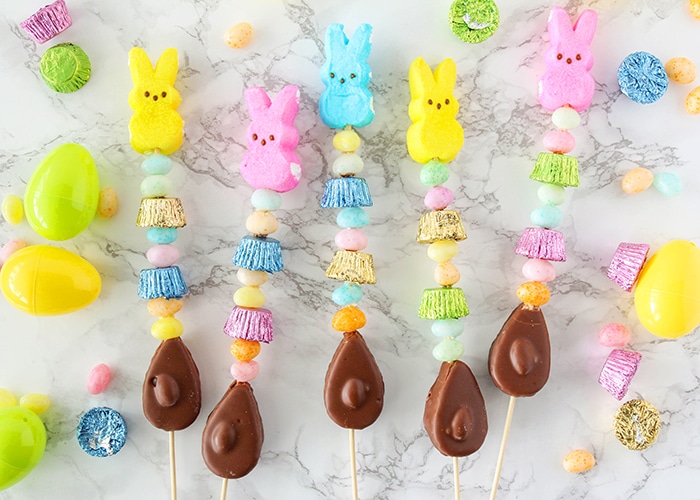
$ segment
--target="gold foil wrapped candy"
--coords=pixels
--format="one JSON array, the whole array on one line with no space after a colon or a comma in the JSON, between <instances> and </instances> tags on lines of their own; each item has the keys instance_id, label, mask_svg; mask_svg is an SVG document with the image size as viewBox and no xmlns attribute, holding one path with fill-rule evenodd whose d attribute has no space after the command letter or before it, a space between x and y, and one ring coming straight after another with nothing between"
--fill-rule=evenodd
<instances>
[{"instance_id":1,"label":"gold foil wrapped candy","mask_svg":"<svg viewBox=\"0 0 700 500\"><path fill-rule=\"evenodd\" d=\"M337 250L326 272L328 278L344 281L348 281L360 284L375 284L376 282L372 255L367 253L342 250Z\"/></svg>"},{"instance_id":2,"label":"gold foil wrapped candy","mask_svg":"<svg viewBox=\"0 0 700 500\"><path fill-rule=\"evenodd\" d=\"M419 244L429 244L439 240L447 240L460 241L466 239L467 237L461 218L458 212L451 210L442 210L424 213L420 218L418 231L416 239Z\"/></svg>"},{"instance_id":3,"label":"gold foil wrapped candy","mask_svg":"<svg viewBox=\"0 0 700 500\"><path fill-rule=\"evenodd\" d=\"M137 218L136 225L140 227L179 228L186 225L185 213L180 198L142 198Z\"/></svg>"},{"instance_id":4,"label":"gold foil wrapped candy","mask_svg":"<svg viewBox=\"0 0 700 500\"><path fill-rule=\"evenodd\" d=\"M642 400L635 399L624 403L618 410L614 418L614 426L615 436L623 445L632 450L643 450L647 448L656 441L660 427L660 415L657 409L649 402Z\"/></svg>"}]
</instances>

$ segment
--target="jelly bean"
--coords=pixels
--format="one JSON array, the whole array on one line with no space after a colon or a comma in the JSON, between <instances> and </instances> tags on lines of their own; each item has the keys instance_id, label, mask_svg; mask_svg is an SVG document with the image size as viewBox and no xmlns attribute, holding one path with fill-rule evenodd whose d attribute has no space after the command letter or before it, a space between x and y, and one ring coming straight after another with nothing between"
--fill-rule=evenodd
<instances>
[{"instance_id":1,"label":"jelly bean","mask_svg":"<svg viewBox=\"0 0 700 500\"><path fill-rule=\"evenodd\" d=\"M563 154L568 153L574 149L575 145L575 138L566 130L554 130L547 133L543 139L543 145L550 152Z\"/></svg>"},{"instance_id":2,"label":"jelly bean","mask_svg":"<svg viewBox=\"0 0 700 500\"><path fill-rule=\"evenodd\" d=\"M581 473L590 470L595 464L595 459L591 453L585 450L577 449L579 450L574 450L567 454L563 461L563 466L566 471L573 473Z\"/></svg>"},{"instance_id":3,"label":"jelly bean","mask_svg":"<svg viewBox=\"0 0 700 500\"><path fill-rule=\"evenodd\" d=\"M240 361L236 363L232 364L230 371L232 376L236 381L241 382L248 382L254 379L258 375L259 371L259 364L253 360L248 361Z\"/></svg>"},{"instance_id":4,"label":"jelly bean","mask_svg":"<svg viewBox=\"0 0 700 500\"><path fill-rule=\"evenodd\" d=\"M268 273L264 271L256 271L245 268L240 268L237 272L237 278L240 283L246 286L258 287L266 283L268 279Z\"/></svg>"},{"instance_id":5,"label":"jelly bean","mask_svg":"<svg viewBox=\"0 0 700 500\"><path fill-rule=\"evenodd\" d=\"M22 221L24 214L22 201L17 195L7 195L2 202L1 211L4 219L11 225L17 225Z\"/></svg>"},{"instance_id":6,"label":"jelly bean","mask_svg":"<svg viewBox=\"0 0 700 500\"><path fill-rule=\"evenodd\" d=\"M99 364L92 368L88 377L87 385L87 389L89 393L94 395L102 393L110 383L112 375L110 368L105 364Z\"/></svg>"},{"instance_id":7,"label":"jelly bean","mask_svg":"<svg viewBox=\"0 0 700 500\"><path fill-rule=\"evenodd\" d=\"M538 259L528 259L522 267L522 272L525 278L531 281L544 282L550 282L554 280L556 276L556 272L552 263L546 260Z\"/></svg>"},{"instance_id":8,"label":"jelly bean","mask_svg":"<svg viewBox=\"0 0 700 500\"><path fill-rule=\"evenodd\" d=\"M282 199L279 193L270 189L266 189L256 189L251 196L251 202L256 210L262 210L271 211L279 209L282 204Z\"/></svg>"},{"instance_id":9,"label":"jelly bean","mask_svg":"<svg viewBox=\"0 0 700 500\"><path fill-rule=\"evenodd\" d=\"M547 303L550 298L550 292L547 286L542 283L534 281L521 284L516 291L516 295L521 302L527 305L539 307Z\"/></svg>"},{"instance_id":10,"label":"jelly bean","mask_svg":"<svg viewBox=\"0 0 700 500\"><path fill-rule=\"evenodd\" d=\"M601 345L608 347L623 347L629 343L631 336L629 329L625 326L617 323L611 323L604 326L600 331L598 335L598 340Z\"/></svg>"},{"instance_id":11,"label":"jelly bean","mask_svg":"<svg viewBox=\"0 0 700 500\"><path fill-rule=\"evenodd\" d=\"M17 405L17 401L13 394L6 389L0 387L0 408L11 407Z\"/></svg>"},{"instance_id":12,"label":"jelly bean","mask_svg":"<svg viewBox=\"0 0 700 500\"><path fill-rule=\"evenodd\" d=\"M116 192L112 187L108 187L101 190L99 194L97 213L104 218L111 218L118 212L118 197Z\"/></svg>"},{"instance_id":13,"label":"jelly bean","mask_svg":"<svg viewBox=\"0 0 700 500\"><path fill-rule=\"evenodd\" d=\"M155 322L154 323L151 328L151 332L152 336L159 340L166 340L179 337L184 333L184 326L180 321L170 315L169 317L162 317Z\"/></svg>"},{"instance_id":14,"label":"jelly bean","mask_svg":"<svg viewBox=\"0 0 700 500\"><path fill-rule=\"evenodd\" d=\"M452 202L454 197L453 193L450 189L443 186L434 186L429 190L424 199L424 205L428 208L435 211L441 210L448 207Z\"/></svg>"},{"instance_id":15,"label":"jelly bean","mask_svg":"<svg viewBox=\"0 0 700 500\"><path fill-rule=\"evenodd\" d=\"M173 164L171 159L167 156L157 153L149 154L141 165L143 171L148 175L163 175L167 174L172 170Z\"/></svg>"},{"instance_id":16,"label":"jelly bean","mask_svg":"<svg viewBox=\"0 0 700 500\"><path fill-rule=\"evenodd\" d=\"M238 289L234 294L233 299L235 304L241 307L252 308L258 308L263 306L265 302L265 297L262 291L257 287L249 286L245 286Z\"/></svg>"},{"instance_id":17,"label":"jelly bean","mask_svg":"<svg viewBox=\"0 0 700 500\"><path fill-rule=\"evenodd\" d=\"M435 320L430 327L433 334L438 337L457 337L463 333L464 327L463 323L458 319L449 318L451 319Z\"/></svg>"},{"instance_id":18,"label":"jelly bean","mask_svg":"<svg viewBox=\"0 0 700 500\"><path fill-rule=\"evenodd\" d=\"M358 134L353 129L349 129L347 130L343 130L335 134L333 141L333 146L335 149L345 153L351 153L356 151L361 146L361 140Z\"/></svg>"},{"instance_id":19,"label":"jelly bean","mask_svg":"<svg viewBox=\"0 0 700 500\"><path fill-rule=\"evenodd\" d=\"M232 48L237 49L246 47L252 39L254 30L251 24L247 22L241 22L236 24L227 30L224 38L227 45Z\"/></svg>"},{"instance_id":20,"label":"jelly bean","mask_svg":"<svg viewBox=\"0 0 700 500\"><path fill-rule=\"evenodd\" d=\"M435 262L445 262L450 260L458 254L458 246L456 242L452 240L437 240L429 245L427 251L428 257Z\"/></svg>"},{"instance_id":21,"label":"jelly bean","mask_svg":"<svg viewBox=\"0 0 700 500\"><path fill-rule=\"evenodd\" d=\"M434 273L434 278L437 283L442 286L451 286L457 283L461 277L458 269L451 261L447 261L441 262L436 266Z\"/></svg>"},{"instance_id":22,"label":"jelly bean","mask_svg":"<svg viewBox=\"0 0 700 500\"><path fill-rule=\"evenodd\" d=\"M259 354L261 349L260 342L252 340L247 340L240 338L236 338L230 346L230 351L233 357L240 361L249 361L255 358Z\"/></svg>"},{"instance_id":23,"label":"jelly bean","mask_svg":"<svg viewBox=\"0 0 700 500\"><path fill-rule=\"evenodd\" d=\"M690 92L686 98L685 106L688 113L695 115L700 113L700 86L695 88Z\"/></svg>"},{"instance_id":24,"label":"jelly bean","mask_svg":"<svg viewBox=\"0 0 700 500\"><path fill-rule=\"evenodd\" d=\"M566 196L565 187L558 185L544 183L538 189L538 198L544 203L550 205L560 205L564 203Z\"/></svg>"},{"instance_id":25,"label":"jelly bean","mask_svg":"<svg viewBox=\"0 0 700 500\"><path fill-rule=\"evenodd\" d=\"M530 218L532 223L543 228L552 229L557 227L561 224L563 216L562 212L557 206L551 205L544 205L534 209L531 213Z\"/></svg>"},{"instance_id":26,"label":"jelly bean","mask_svg":"<svg viewBox=\"0 0 700 500\"><path fill-rule=\"evenodd\" d=\"M649 188L654 181L654 176L650 170L642 167L638 167L630 170L623 176L622 183L622 189L625 193L634 194L641 192Z\"/></svg>"},{"instance_id":27,"label":"jelly bean","mask_svg":"<svg viewBox=\"0 0 700 500\"><path fill-rule=\"evenodd\" d=\"M333 163L332 168L333 173L339 176L356 175L362 172L364 165L362 158L354 153L345 153L336 158Z\"/></svg>"},{"instance_id":28,"label":"jelly bean","mask_svg":"<svg viewBox=\"0 0 700 500\"><path fill-rule=\"evenodd\" d=\"M358 330L366 324L366 316L360 309L355 306L349 305L337 311L332 320L332 328L337 331L342 332L349 332Z\"/></svg>"},{"instance_id":29,"label":"jelly bean","mask_svg":"<svg viewBox=\"0 0 700 500\"><path fill-rule=\"evenodd\" d=\"M4 244L0 252L0 266L2 266L12 254L26 247L26 243L21 239L13 239Z\"/></svg>"},{"instance_id":30,"label":"jelly bean","mask_svg":"<svg viewBox=\"0 0 700 500\"><path fill-rule=\"evenodd\" d=\"M147 304L148 313L153 316L160 317L173 316L181 310L183 306L183 299L167 299L164 297L159 297L154 299L150 299Z\"/></svg>"},{"instance_id":31,"label":"jelly bean","mask_svg":"<svg viewBox=\"0 0 700 500\"><path fill-rule=\"evenodd\" d=\"M664 172L654 176L654 180L653 183L655 188L664 195L670 197L678 196L682 191L682 183L679 177L672 173L668 172Z\"/></svg>"},{"instance_id":32,"label":"jelly bean","mask_svg":"<svg viewBox=\"0 0 700 500\"><path fill-rule=\"evenodd\" d=\"M357 303L363 298L363 292L361 287L355 283L347 282L334 290L332 296L333 302L342 307Z\"/></svg>"},{"instance_id":33,"label":"jelly bean","mask_svg":"<svg viewBox=\"0 0 700 500\"><path fill-rule=\"evenodd\" d=\"M350 251L359 251L366 248L368 241L367 236L359 229L354 228L352 229L344 229L338 232L335 238L335 243L339 248Z\"/></svg>"},{"instance_id":34,"label":"jelly bean","mask_svg":"<svg viewBox=\"0 0 700 500\"><path fill-rule=\"evenodd\" d=\"M156 244L169 244L174 242L177 240L178 234L177 228L169 228L149 227L146 233L146 237L149 242Z\"/></svg>"},{"instance_id":35,"label":"jelly bean","mask_svg":"<svg viewBox=\"0 0 700 500\"><path fill-rule=\"evenodd\" d=\"M700 0L690 0L689 8L691 13L696 19L700 19Z\"/></svg>"},{"instance_id":36,"label":"jelly bean","mask_svg":"<svg viewBox=\"0 0 700 500\"><path fill-rule=\"evenodd\" d=\"M179 250L176 246L167 244L169 245L156 245L149 248L146 254L149 263L156 267L160 268L171 267L177 262L180 256Z\"/></svg>"},{"instance_id":37,"label":"jelly bean","mask_svg":"<svg viewBox=\"0 0 700 500\"><path fill-rule=\"evenodd\" d=\"M275 232L276 232L279 227L279 223L276 217L269 211L256 210L249 215L246 221L246 229L255 236L266 236Z\"/></svg>"},{"instance_id":38,"label":"jelly bean","mask_svg":"<svg viewBox=\"0 0 700 500\"><path fill-rule=\"evenodd\" d=\"M359 207L346 207L339 212L335 222L342 228L360 228L366 226L369 222L369 216L363 208Z\"/></svg>"},{"instance_id":39,"label":"jelly bean","mask_svg":"<svg viewBox=\"0 0 700 500\"><path fill-rule=\"evenodd\" d=\"M149 175L142 182L140 187L142 195L145 197L151 198L167 196L173 189L172 181L166 175Z\"/></svg>"},{"instance_id":40,"label":"jelly bean","mask_svg":"<svg viewBox=\"0 0 700 500\"><path fill-rule=\"evenodd\" d=\"M464 345L457 339L446 337L433 348L432 354L435 359L442 362L452 362L460 358L464 353Z\"/></svg>"},{"instance_id":41,"label":"jelly bean","mask_svg":"<svg viewBox=\"0 0 700 500\"><path fill-rule=\"evenodd\" d=\"M570 130L578 127L581 121L579 113L574 109L566 105L555 110L552 114L552 122L559 130Z\"/></svg>"},{"instance_id":42,"label":"jelly bean","mask_svg":"<svg viewBox=\"0 0 700 500\"><path fill-rule=\"evenodd\" d=\"M19 401L19 406L28 410L37 415L44 413L50 406L50 401L49 397L43 394L26 394L21 397Z\"/></svg>"},{"instance_id":43,"label":"jelly bean","mask_svg":"<svg viewBox=\"0 0 700 500\"><path fill-rule=\"evenodd\" d=\"M696 67L692 61L684 57L677 57L669 60L665 65L665 69L669 79L682 84L687 84L693 82L696 76Z\"/></svg>"},{"instance_id":44,"label":"jelly bean","mask_svg":"<svg viewBox=\"0 0 700 500\"><path fill-rule=\"evenodd\" d=\"M441 162L436 160L431 160L423 166L420 172L420 180L423 185L428 186L436 186L442 184L448 180L450 173L449 168Z\"/></svg>"}]
</instances>

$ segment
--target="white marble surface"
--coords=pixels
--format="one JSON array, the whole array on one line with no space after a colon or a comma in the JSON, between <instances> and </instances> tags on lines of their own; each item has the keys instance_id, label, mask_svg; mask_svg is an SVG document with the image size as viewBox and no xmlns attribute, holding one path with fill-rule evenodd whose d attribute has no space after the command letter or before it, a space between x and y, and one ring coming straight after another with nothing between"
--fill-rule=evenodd
<instances>
[{"instance_id":1,"label":"white marble surface","mask_svg":"<svg viewBox=\"0 0 700 500\"><path fill-rule=\"evenodd\" d=\"M534 95L543 66L549 0L501 0L501 27L491 39L475 47L456 40L445 23L450 1L281 1L161 0L120 2L68 0L74 26L44 46L37 46L17 25L43 1L3 2L0 11L0 194L21 194L33 169L48 150L67 141L85 144L99 165L102 184L117 188L122 211L113 220L96 220L81 236L58 245L76 251L93 262L103 276L103 294L89 308L64 317L29 317L0 302L0 385L17 394L47 392L54 404L43 417L49 434L45 458L25 480L0 494L0 499L89 498L169 498L167 435L149 425L141 411L141 381L157 343L148 332L152 320L136 293L138 271L147 266L145 232L134 226L141 180L140 157L129 147L127 95L131 87L126 52L137 43L154 58L167 46L180 52L179 88L186 135L173 175L190 222L180 235L181 265L192 292L180 317L186 326L185 339L199 365L203 386L203 411L194 425L177 434L178 492L181 499L219 498L220 480L208 471L199 452L204 420L230 382L230 339L221 332L237 283L230 259L244 229L251 191L236 170L245 146L244 88L259 84L275 94L286 83L299 85L303 97L297 122L304 173L300 186L284 198L279 235L287 267L264 287L277 324L276 340L260 354L261 375L253 382L266 428L261 463L247 477L230 483L228 499L314 499L351 497L346 432L328 419L322 403L323 376L340 337L329 326L335 307L329 296L335 285L323 275L334 248L335 214L317 207L332 159L331 133L317 115L324 30L332 22L343 22L351 31L363 21L375 28L371 57L376 120L361 131L367 178L375 200L367 232L377 268L377 286L365 287L366 338L384 374L386 393L384 413L372 427L357 433L360 499L452 499L452 462L434 450L422 426L423 400L438 370L428 323L415 315L422 289L432 285L433 264L413 238L425 190L406 151L408 65L419 54L433 67L446 56L456 60L459 74L457 90L466 140L449 181L469 234L456 260L472 313L465 321L466 359L476 374L486 400L490 432L480 452L460 461L463 498L486 498L493 474L508 400L490 381L486 364L488 348L515 302L522 260L512 250L535 205L537 184L527 179L545 133L553 127ZM675 341L660 340L644 330L636 318L631 297L608 281L603 271L619 241L648 242L654 250L675 237L699 241L700 175L696 172L699 119L684 112L685 96L693 86L672 85L662 101L644 107L619 94L615 71L628 53L645 49L663 60L682 55L700 62L700 23L688 14L686 2L666 0L557 1L574 15L587 6L599 11L599 28L593 44L596 95L576 134L582 186L569 192L563 227L570 260L557 266L552 299L545 309L552 341L552 378L537 396L518 401L498 498L697 499L700 485L700 395L697 332ZM660 409L663 423L658 442L643 453L628 451L613 436L610 422L619 403L597 385L597 375L609 351L597 343L597 330L609 321L625 322L633 331L632 347L645 356L627 397L644 397ZM80 413L103 404L121 411L130 429L126 447L115 457L97 460L81 452L74 435ZM55 94L43 84L37 66L47 46L69 41L80 45L92 59L93 75L87 86L72 95ZM669 200L653 189L635 196L624 195L619 185L630 162L680 175L686 187L682 196ZM593 451L598 465L585 475L571 475L561 468L562 457L574 447ZM245 19L256 28L253 44L236 52L222 42L226 28ZM107 362L116 374L107 392L93 397L84 388L91 367ZM26 224L13 228L2 222L0 237L44 243Z\"/></svg>"}]
</instances>

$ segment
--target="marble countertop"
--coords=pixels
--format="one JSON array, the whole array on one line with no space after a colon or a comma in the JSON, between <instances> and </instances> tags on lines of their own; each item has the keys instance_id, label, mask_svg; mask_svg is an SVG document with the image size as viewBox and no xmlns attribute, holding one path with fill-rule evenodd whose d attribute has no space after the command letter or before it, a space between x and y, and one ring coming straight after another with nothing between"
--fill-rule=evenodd
<instances>
[{"instance_id":1,"label":"marble countertop","mask_svg":"<svg viewBox=\"0 0 700 500\"><path fill-rule=\"evenodd\" d=\"M169 498L167 434L149 425L141 411L141 383L157 342L149 333L152 319L136 293L139 269L147 267L145 232L133 225L140 198L141 158L129 146L127 95L132 86L127 65L128 49L139 44L154 60L166 46L178 48L181 65L177 82L186 137L172 175L189 220L177 243L183 255L180 264L191 291L181 314L186 340L200 369L204 404L198 421L176 435L178 492L181 499L219 498L221 480L209 472L201 457L201 434L207 416L230 382L230 339L221 332L238 285L230 258L245 229L252 190L238 174L248 120L242 93L248 86L261 85L273 94L289 83L300 86L301 104L297 119L303 174L299 187L285 196L279 215L286 270L273 276L264 289L276 322L276 338L258 357L262 370L253 384L266 430L261 461L247 477L229 483L228 498L271 499L351 498L347 432L327 418L322 399L325 370L341 337L329 327L336 308L329 296L336 285L323 274L334 250L335 214L318 207L333 158L332 131L317 117L324 32L329 23L342 22L351 32L363 21L375 26L370 64L376 119L360 130L366 177L374 198L367 234L376 265L377 285L364 288L368 325L362 330L385 377L385 409L375 425L356 433L360 499L452 499L452 461L435 450L422 426L423 403L440 365L430 354L435 342L429 322L416 317L421 291L432 284L433 265L414 237L425 191L406 149L409 62L420 55L432 66L450 56L458 67L457 96L466 139L448 181L469 236L456 259L471 312L465 320L466 361L473 369L486 400L490 431L481 450L460 462L463 499L488 497L508 402L488 376L487 354L493 340L513 306L524 260L512 251L537 202L537 184L527 179L551 121L536 99L551 3L544 0L501 0L501 26L493 37L480 45L466 45L453 36L446 21L450 1L384 1L261 0L254 2L163 0L119 2L68 0L74 26L45 45L36 45L17 25L44 2L40 1L4 3L0 28L0 195L21 194L35 166L50 149L66 141L86 145L98 164L102 184L117 189L121 212L111 220L96 220L79 237L56 244L88 258L103 276L103 293L90 307L63 317L31 317L0 301L0 385L15 394L48 393L54 404L42 417L49 437L43 460L26 479L0 494L0 499L89 498ZM637 320L632 298L607 279L604 271L619 242L647 242L653 251L674 238L699 242L700 178L697 169L698 117L685 113L685 96L695 85L671 84L662 100L643 107L619 93L616 69L627 54L644 49L664 61L682 55L700 63L700 22L689 14L685 0L594 0L558 2L574 16L588 6L600 13L594 44L596 93L577 130L575 155L581 160L581 187L568 191L562 226L569 260L558 265L550 302L544 309L552 339L551 380L536 396L517 401L498 498L697 499L700 482L700 373L698 332L676 340L663 340L648 333ZM644 355L626 399L641 397L657 405L663 422L657 443L641 453L628 450L615 439L611 423L619 403L598 385L597 376L610 350L598 344L597 331L608 322L624 322L633 332L631 347ZM78 446L74 431L82 412L103 404L122 412L130 431L121 453L106 459L90 458ZM38 70L41 55L51 45L69 41L80 45L92 60L92 76L86 87L72 94L57 94L45 87ZM682 196L668 199L654 189L632 196L621 192L621 176L634 165L677 174L685 184ZM574 448L589 449L598 464L584 475L569 474L561 467L562 458ZM91 367L105 362L115 371L111 386L101 395L91 396L84 387ZM255 27L253 43L236 51L223 44L224 31L244 19ZM0 222L0 240L21 237L31 244L46 243L24 223L16 228Z\"/></svg>"}]
</instances>

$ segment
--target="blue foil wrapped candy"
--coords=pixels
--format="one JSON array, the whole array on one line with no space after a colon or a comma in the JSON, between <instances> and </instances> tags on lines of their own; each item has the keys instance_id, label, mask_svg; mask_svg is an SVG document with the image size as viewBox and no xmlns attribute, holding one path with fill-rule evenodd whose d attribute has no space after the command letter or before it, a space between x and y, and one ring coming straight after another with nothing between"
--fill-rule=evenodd
<instances>
[{"instance_id":1,"label":"blue foil wrapped candy","mask_svg":"<svg viewBox=\"0 0 700 500\"><path fill-rule=\"evenodd\" d=\"M148 300L161 297L168 299L179 298L187 294L187 287L179 267L175 266L170 267L146 269L141 271L138 286L138 297Z\"/></svg>"},{"instance_id":2,"label":"blue foil wrapped candy","mask_svg":"<svg viewBox=\"0 0 700 500\"><path fill-rule=\"evenodd\" d=\"M77 428L77 439L80 446L87 454L97 457L105 457L113 455L119 452L125 443L127 434L127 429L126 424L122 416L116 411L107 407L96 407L83 414Z\"/></svg>"},{"instance_id":3,"label":"blue foil wrapped candy","mask_svg":"<svg viewBox=\"0 0 700 500\"><path fill-rule=\"evenodd\" d=\"M618 69L618 81L621 91L633 101L643 104L653 103L660 99L666 92L668 85L668 78L662 62L652 54L645 52L635 52L624 59Z\"/></svg>"}]
</instances>

